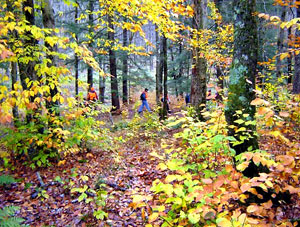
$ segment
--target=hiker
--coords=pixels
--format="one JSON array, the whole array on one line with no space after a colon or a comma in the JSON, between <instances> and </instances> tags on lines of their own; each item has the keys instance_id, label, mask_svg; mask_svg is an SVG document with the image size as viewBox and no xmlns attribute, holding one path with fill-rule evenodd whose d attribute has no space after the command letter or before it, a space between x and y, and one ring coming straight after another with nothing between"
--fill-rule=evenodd
<instances>
[{"instance_id":1,"label":"hiker","mask_svg":"<svg viewBox=\"0 0 300 227\"><path fill-rule=\"evenodd\" d=\"M91 86L89 93L88 91L87 101L89 101L90 103L90 101L94 102L98 100L98 96L94 88L92 87Z\"/></svg>"},{"instance_id":2,"label":"hiker","mask_svg":"<svg viewBox=\"0 0 300 227\"><path fill-rule=\"evenodd\" d=\"M169 99L168 94L167 97L167 106L166 106L168 114L169 113L171 113L171 111L169 107L170 100ZM162 96L161 101L163 105L164 99L164 97Z\"/></svg>"},{"instance_id":3,"label":"hiker","mask_svg":"<svg viewBox=\"0 0 300 227\"><path fill-rule=\"evenodd\" d=\"M187 107L190 102L190 95L187 93L185 97L185 102Z\"/></svg>"},{"instance_id":4,"label":"hiker","mask_svg":"<svg viewBox=\"0 0 300 227\"><path fill-rule=\"evenodd\" d=\"M148 94L148 90L146 87L145 90L141 93L140 98L141 102L142 100L142 105L139 107L138 112L139 113L141 113L143 111L144 107L145 106L148 111L151 112L151 110L147 101Z\"/></svg>"}]
</instances>

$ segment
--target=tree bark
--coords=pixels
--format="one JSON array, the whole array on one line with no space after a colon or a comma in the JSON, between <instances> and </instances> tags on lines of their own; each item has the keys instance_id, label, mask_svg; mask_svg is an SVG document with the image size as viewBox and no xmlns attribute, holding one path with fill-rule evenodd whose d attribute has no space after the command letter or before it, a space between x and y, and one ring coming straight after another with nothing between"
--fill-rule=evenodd
<instances>
[{"instance_id":1,"label":"tree bark","mask_svg":"<svg viewBox=\"0 0 300 227\"><path fill-rule=\"evenodd\" d=\"M14 86L17 81L17 63L12 61L11 64L11 89L14 90L15 90ZM12 111L13 112L14 124L16 126L18 122L19 118L18 107L15 105L14 104ZM8 0L6 0L7 6L7 8L9 12L13 12L13 9L12 2ZM15 32L11 32L12 37L15 39L16 39L18 38L18 34L14 31ZM11 48L14 49L13 44L12 42L11 44ZM16 96L13 97L17 98ZM10 19L9 19L10 21L12 20Z\"/></svg>"},{"instance_id":2,"label":"tree bark","mask_svg":"<svg viewBox=\"0 0 300 227\"><path fill-rule=\"evenodd\" d=\"M33 59L26 64L19 62L19 69L21 84L24 90L25 90L29 89L25 81L27 77L31 80L37 80L37 76L35 71L34 68L36 64L36 63ZM25 1L24 1L22 6L23 8L23 13L25 16L25 18L29 25L35 25L35 18L34 13L35 13L33 0L27 0ZM31 48L36 46L36 41L33 37L30 31L27 31L25 35L28 37L24 40L24 48L28 48L28 50L33 50L29 53L25 53L28 55L24 56L20 56L20 58L22 58L28 56L33 56L34 48ZM31 11L27 10L24 9L28 7L32 9Z\"/></svg>"},{"instance_id":3,"label":"tree bark","mask_svg":"<svg viewBox=\"0 0 300 227\"><path fill-rule=\"evenodd\" d=\"M287 67L288 75L288 84L291 84L292 82L293 76L292 69L292 65L293 53L291 53L287 60L287 65L288 63ZM288 30L288 37L291 37L291 26Z\"/></svg>"},{"instance_id":4,"label":"tree bark","mask_svg":"<svg viewBox=\"0 0 300 227\"><path fill-rule=\"evenodd\" d=\"M55 111L55 108L59 105L58 101L53 102L52 100L54 96L58 93L58 89L57 88L56 83L58 80L58 75L51 75L47 74L47 81L46 79L47 84L54 83L54 87L50 86L50 91L51 101L47 101L46 104L47 109L50 113L54 113L59 116L59 110ZM54 29L55 29L55 23L53 13L53 11L49 0L44 0L42 4L42 18L43 24L45 28ZM55 57L52 55L47 55L47 58L51 60L51 62L48 62L47 65L49 68L57 65ZM45 45L48 49L50 53L58 52L57 51L57 47L56 45L52 46L47 43L45 43Z\"/></svg>"},{"instance_id":5,"label":"tree bark","mask_svg":"<svg viewBox=\"0 0 300 227\"><path fill-rule=\"evenodd\" d=\"M296 94L300 94L300 56L299 54L295 56L294 75L293 82L293 93ZM300 31L298 28L296 31L296 37L299 37L300 35ZM297 17L300 17L300 7L298 7L297 10Z\"/></svg>"},{"instance_id":6,"label":"tree bark","mask_svg":"<svg viewBox=\"0 0 300 227\"><path fill-rule=\"evenodd\" d=\"M285 33L284 29L283 29L279 27L279 32L277 42L277 54L278 56L276 58L276 75L279 80L280 76L281 78L283 65L282 62L284 60L280 60L280 54L284 52L284 39ZM285 6L280 7L282 8L281 17L281 21L285 21L286 19L287 7Z\"/></svg>"},{"instance_id":7,"label":"tree bark","mask_svg":"<svg viewBox=\"0 0 300 227\"><path fill-rule=\"evenodd\" d=\"M123 66L122 70L123 76L123 94L122 101L123 99L123 104L127 105L128 103L128 85L127 81L128 75L128 56L127 51L124 51L123 60ZM123 46L126 47L128 46L128 33L127 29L123 29Z\"/></svg>"},{"instance_id":8,"label":"tree bark","mask_svg":"<svg viewBox=\"0 0 300 227\"><path fill-rule=\"evenodd\" d=\"M228 96L228 100L225 111L226 120L229 126L233 126L236 128L228 127L228 134L234 137L242 143L232 147L236 151L236 155L238 155L249 150L249 149L254 150L258 149L258 145L256 133L256 126L253 124L248 125L244 124L239 124L235 121L241 118L244 122L255 121L255 106L250 104L255 97L254 88L255 90L255 80L257 65L257 57L258 53L257 44L257 26L254 14L255 12L255 0L251 1L245 0L234 0L234 31L234 53L232 66L230 72ZM258 167L253 163L243 172L245 176L253 177L258 175ZM243 132L236 133L235 130L244 126L249 134L246 139L241 140L240 138L244 136ZM238 115L236 111L241 111L245 113L249 116Z\"/></svg>"},{"instance_id":9,"label":"tree bark","mask_svg":"<svg viewBox=\"0 0 300 227\"><path fill-rule=\"evenodd\" d=\"M167 109L168 101L167 96L168 98L168 91L167 87L168 73L167 54L167 39L164 35L162 38L162 63L163 79L163 91L164 91L163 95L164 99L163 100L163 107L162 109L160 118L162 119L166 119L167 113Z\"/></svg>"},{"instance_id":10,"label":"tree bark","mask_svg":"<svg viewBox=\"0 0 300 227\"><path fill-rule=\"evenodd\" d=\"M181 66L179 66L179 71L176 82L179 92L179 93L183 98L183 90L182 83L183 71L183 67ZM183 55L182 54L182 41L180 41L179 46L179 56Z\"/></svg>"},{"instance_id":11,"label":"tree bark","mask_svg":"<svg viewBox=\"0 0 300 227\"><path fill-rule=\"evenodd\" d=\"M11 83L12 87L12 90L16 90L14 88L15 83L16 85L17 79L17 66L16 62L11 62L11 75L12 81L11 79L12 85ZM18 107L15 105L14 104L12 111L13 112L14 124L16 127L16 123L17 124L19 120L19 116ZM17 98L16 96L13 97Z\"/></svg>"},{"instance_id":12,"label":"tree bark","mask_svg":"<svg viewBox=\"0 0 300 227\"><path fill-rule=\"evenodd\" d=\"M195 107L197 117L201 120L204 120L200 112L205 108L206 102L206 76L207 66L205 57L200 55L201 49L198 47L194 47L192 53L192 62L193 62L191 86L191 105ZM197 0L193 0L194 6L193 27L198 31L204 28L203 10L201 5L202 1L201 2ZM196 35L197 40L199 41L199 35Z\"/></svg>"},{"instance_id":13,"label":"tree bark","mask_svg":"<svg viewBox=\"0 0 300 227\"><path fill-rule=\"evenodd\" d=\"M155 26L156 32L155 31L156 45L156 101L157 105L160 105L160 97L162 93L162 76L161 59L161 54L160 56L161 48L159 34L157 26Z\"/></svg>"},{"instance_id":14,"label":"tree bark","mask_svg":"<svg viewBox=\"0 0 300 227\"><path fill-rule=\"evenodd\" d=\"M75 69L74 68L75 72L75 96L77 97L79 93L79 85L78 87L79 79L79 59L77 54L75 52L75 61L74 65ZM75 1L76 4L75 9L75 14L74 21L75 19L75 24L78 25L78 19L77 21L78 17L78 3L79 2ZM75 33L75 37L77 44L78 42L78 35L79 34Z\"/></svg>"},{"instance_id":15,"label":"tree bark","mask_svg":"<svg viewBox=\"0 0 300 227\"><path fill-rule=\"evenodd\" d=\"M93 29L93 14L92 14L94 6L93 1L94 0L89 0L88 8L89 12L88 19L88 31L90 36L92 37ZM93 88L93 69L92 67L88 65L87 74L87 80L88 86L89 84L88 91L89 91L92 86ZM92 38L90 38L88 44L89 48L91 49L93 41Z\"/></svg>"},{"instance_id":16,"label":"tree bark","mask_svg":"<svg viewBox=\"0 0 300 227\"><path fill-rule=\"evenodd\" d=\"M118 88L117 73L117 69L115 52L110 47L109 51L109 55L110 71L111 76L112 74L111 81L111 96L112 106L112 110L116 110L120 109L120 104L119 99ZM108 17L108 25L110 29L110 31L108 31L108 39L113 45L114 41L114 31L113 33L114 27L112 23L112 17L110 14Z\"/></svg>"}]
</instances>

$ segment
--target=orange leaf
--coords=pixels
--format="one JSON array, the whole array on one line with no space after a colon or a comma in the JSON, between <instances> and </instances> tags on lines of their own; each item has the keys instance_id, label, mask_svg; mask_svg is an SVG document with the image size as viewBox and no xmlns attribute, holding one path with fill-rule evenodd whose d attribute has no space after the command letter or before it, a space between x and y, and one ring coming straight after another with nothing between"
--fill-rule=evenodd
<instances>
[{"instance_id":1,"label":"orange leaf","mask_svg":"<svg viewBox=\"0 0 300 227\"><path fill-rule=\"evenodd\" d=\"M240 189L241 189L242 192L246 192L247 191L251 188L251 184L250 183L246 183L242 185Z\"/></svg>"},{"instance_id":2,"label":"orange leaf","mask_svg":"<svg viewBox=\"0 0 300 227\"><path fill-rule=\"evenodd\" d=\"M66 160L62 160L60 161L59 161L57 165L60 166L65 164L66 162Z\"/></svg>"},{"instance_id":3,"label":"orange leaf","mask_svg":"<svg viewBox=\"0 0 300 227\"><path fill-rule=\"evenodd\" d=\"M271 208L273 204L271 200L267 201L269 202L263 203L263 207L266 209L270 209Z\"/></svg>"},{"instance_id":4,"label":"orange leaf","mask_svg":"<svg viewBox=\"0 0 300 227\"><path fill-rule=\"evenodd\" d=\"M250 104L253 105L261 105L265 103L265 100L264 100L260 98L255 98L257 99L252 100Z\"/></svg>"},{"instance_id":5,"label":"orange leaf","mask_svg":"<svg viewBox=\"0 0 300 227\"><path fill-rule=\"evenodd\" d=\"M210 179L202 179L202 182L206 184L211 184L213 181Z\"/></svg>"},{"instance_id":6,"label":"orange leaf","mask_svg":"<svg viewBox=\"0 0 300 227\"><path fill-rule=\"evenodd\" d=\"M289 117L289 113L287 112L279 112L279 116L284 117Z\"/></svg>"},{"instance_id":7,"label":"orange leaf","mask_svg":"<svg viewBox=\"0 0 300 227\"><path fill-rule=\"evenodd\" d=\"M270 111L270 109L265 107L259 107L257 113L260 115L264 115Z\"/></svg>"},{"instance_id":8,"label":"orange leaf","mask_svg":"<svg viewBox=\"0 0 300 227\"><path fill-rule=\"evenodd\" d=\"M258 206L256 205L251 205L247 207L247 211L248 213L252 213L258 210Z\"/></svg>"}]
</instances>

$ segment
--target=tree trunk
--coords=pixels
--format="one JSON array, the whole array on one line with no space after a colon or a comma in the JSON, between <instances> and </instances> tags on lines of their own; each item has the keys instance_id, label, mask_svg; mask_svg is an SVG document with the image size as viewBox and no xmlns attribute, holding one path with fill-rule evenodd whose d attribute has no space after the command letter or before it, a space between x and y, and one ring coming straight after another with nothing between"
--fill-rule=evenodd
<instances>
[{"instance_id":1,"label":"tree trunk","mask_svg":"<svg viewBox=\"0 0 300 227\"><path fill-rule=\"evenodd\" d=\"M293 93L296 94L300 94L300 56L299 54L295 56L294 75L293 82ZM296 31L296 37L299 37L300 35L300 31L298 28ZM300 7L298 7L297 10L297 17L300 17Z\"/></svg>"},{"instance_id":2,"label":"tree trunk","mask_svg":"<svg viewBox=\"0 0 300 227\"><path fill-rule=\"evenodd\" d=\"M93 14L92 14L94 6L93 1L94 0L89 0L88 8L89 12L88 19L88 31L90 36L92 37L93 27ZM93 68L89 65L88 64L87 75L87 80L88 86L89 84L88 91L89 91L92 86L93 88ZM94 39L90 38L88 44L88 45L91 50L92 46L93 40Z\"/></svg>"},{"instance_id":3,"label":"tree trunk","mask_svg":"<svg viewBox=\"0 0 300 227\"><path fill-rule=\"evenodd\" d=\"M255 106L250 104L253 99L255 99L255 94L253 90L255 89L255 80L257 65L257 57L258 53L257 44L257 26L254 14L255 12L255 1L243 0L234 0L234 16L235 20L234 27L234 53L232 66L230 72L228 96L228 100L225 112L226 120L229 126L234 126L236 128L228 127L228 134L234 137L242 143L232 147L236 151L236 155L238 155L249 150L249 149L254 150L258 149L258 145L255 125L238 124L235 120L242 119L244 122L255 121ZM258 175L258 167L253 163L243 172L245 176L253 177ZM235 130L241 127L245 127L250 135L245 140L240 140L241 137L245 137L245 135L241 132L236 133ZM242 111L243 113L248 114L248 116L238 115L236 111Z\"/></svg>"},{"instance_id":4,"label":"tree trunk","mask_svg":"<svg viewBox=\"0 0 300 227\"><path fill-rule=\"evenodd\" d=\"M183 67L181 66L179 66L179 72L178 74L176 83L179 91L179 93L183 98L183 90L182 83L183 71ZM179 56L183 55L182 54L182 41L180 41L179 46ZM180 63L183 65L185 64Z\"/></svg>"},{"instance_id":5,"label":"tree trunk","mask_svg":"<svg viewBox=\"0 0 300 227\"><path fill-rule=\"evenodd\" d=\"M111 76L112 74L111 81L111 94L112 106L112 110L116 110L120 109L120 104L119 99L118 88L117 73L117 69L115 52L110 47L109 51L109 55L110 71ZM109 15L108 18L108 23L110 30L109 32L108 30L108 39L112 44L113 46L114 42L114 31L113 33L114 27L112 23L112 16Z\"/></svg>"},{"instance_id":6,"label":"tree trunk","mask_svg":"<svg viewBox=\"0 0 300 227\"><path fill-rule=\"evenodd\" d=\"M37 80L37 76L35 71L34 68L36 64L36 62L32 60L26 64L19 62L19 69L21 84L23 88L23 90L27 90L29 88L28 87L25 81L27 77L31 80ZM33 0L27 0L23 2L23 13L25 16L25 18L29 25L35 25L34 6ZM27 31L25 35L27 37L24 41L24 48L28 48L30 50L36 45L36 41L33 37L30 31ZM20 57L33 56L34 49L33 51L29 53L25 53L28 55L24 56L20 56ZM27 7L32 9L30 10L25 10Z\"/></svg>"},{"instance_id":7,"label":"tree trunk","mask_svg":"<svg viewBox=\"0 0 300 227\"><path fill-rule=\"evenodd\" d=\"M283 64L282 63L283 60L280 60L280 54L284 52L284 39L285 33L284 29L283 29L279 27L279 32L277 42L277 54L278 56L276 58L276 75L278 80L281 77L282 73ZM281 21L285 21L286 19L287 7L285 6L280 7L282 8L281 17Z\"/></svg>"},{"instance_id":8,"label":"tree trunk","mask_svg":"<svg viewBox=\"0 0 300 227\"><path fill-rule=\"evenodd\" d=\"M287 67L288 75L288 84L291 84L292 82L293 75L292 70L292 65L293 53L291 53L287 60L287 65L288 63ZM291 37L291 26L288 30L288 37Z\"/></svg>"},{"instance_id":9,"label":"tree trunk","mask_svg":"<svg viewBox=\"0 0 300 227\"><path fill-rule=\"evenodd\" d=\"M14 88L14 86L17 81L17 66L16 62L11 62L11 75L12 81L11 79L12 85L11 83L12 87L12 90L16 90ZM12 113L13 111L14 125L16 126L17 122L18 124L19 118L18 108L15 104L13 107ZM16 96L13 97L17 98Z\"/></svg>"},{"instance_id":10,"label":"tree trunk","mask_svg":"<svg viewBox=\"0 0 300 227\"><path fill-rule=\"evenodd\" d=\"M162 63L163 75L164 75L163 80L164 100L163 98L163 107L161 115L161 119L165 119L167 115L167 111L168 99L167 100L168 94L167 83L168 77L168 73L167 56L167 39L164 35L162 38L162 49L163 59Z\"/></svg>"},{"instance_id":11,"label":"tree trunk","mask_svg":"<svg viewBox=\"0 0 300 227\"><path fill-rule=\"evenodd\" d=\"M12 61L11 64L11 89L14 90L15 90L14 86L17 81L17 63ZM18 122L19 118L18 107L14 104L12 111L13 112L14 124L16 126ZM11 2L8 0L6 0L7 6L7 8L9 12L13 12L13 9L12 2ZM11 35L16 39L18 38L18 34L14 31L15 32L11 32ZM11 46L12 50L13 48L13 43ZM16 96L13 97L17 98ZM11 19L8 20L11 21Z\"/></svg>"},{"instance_id":12,"label":"tree trunk","mask_svg":"<svg viewBox=\"0 0 300 227\"><path fill-rule=\"evenodd\" d=\"M161 62L161 56L160 58L161 47L160 43L159 32L156 30L158 29L156 25L155 27L156 31L155 33L156 41L156 101L157 105L160 105L160 97L162 93L162 79Z\"/></svg>"},{"instance_id":13,"label":"tree trunk","mask_svg":"<svg viewBox=\"0 0 300 227\"><path fill-rule=\"evenodd\" d=\"M23 42L24 49L30 50L31 51L27 51L25 55L21 55L18 60L29 57L32 59L26 64L25 64L20 61L19 62L18 61L21 84L23 88L23 90L28 90L30 89L32 85L28 87L26 81L27 77L30 81L34 81L38 80L38 78L36 72L34 68L35 68L37 58L34 56L35 48L37 48L37 42L33 37L30 31L27 31L25 34L26 37ZM23 13L27 22L29 26L34 26L35 24L35 13L33 0L26 0L23 2L22 9ZM26 124L30 123L33 119L33 114L28 113L26 116ZM33 96L29 97L30 102L33 102L35 97ZM32 10L27 10L29 8Z\"/></svg>"},{"instance_id":14,"label":"tree trunk","mask_svg":"<svg viewBox=\"0 0 300 227\"><path fill-rule=\"evenodd\" d=\"M58 101L53 102L52 100L54 96L58 93L57 84L56 86L58 79L58 75L52 75L46 74L47 78L46 83L49 84L54 84L54 87L50 86L50 91L51 101L47 101L46 104L47 109L50 113L54 113L59 116L59 110L55 111L55 108L59 105ZM42 17L44 28L55 29L55 24L52 7L51 6L49 0L44 0L42 6ZM49 68L53 66L56 66L56 60L54 56L52 55L47 55L47 58L51 60L51 62L48 62L47 65ZM45 45L51 53L57 52L57 47L56 45L52 46L47 43L45 43Z\"/></svg>"},{"instance_id":15,"label":"tree trunk","mask_svg":"<svg viewBox=\"0 0 300 227\"><path fill-rule=\"evenodd\" d=\"M175 89L175 93L177 99L179 94L178 89L177 82L178 74L176 74L175 64L174 59L174 55L172 46L170 47L170 51L172 66L173 66L171 72L172 70L172 76L174 81ZM180 52L179 55L180 57Z\"/></svg>"},{"instance_id":16,"label":"tree trunk","mask_svg":"<svg viewBox=\"0 0 300 227\"><path fill-rule=\"evenodd\" d=\"M102 76L99 75L99 99L101 103L104 103L105 101L105 82L106 78Z\"/></svg>"},{"instance_id":17,"label":"tree trunk","mask_svg":"<svg viewBox=\"0 0 300 227\"><path fill-rule=\"evenodd\" d=\"M74 65L75 69L75 96L77 97L79 93L79 89L78 85L79 79L79 59L77 54L75 52L75 61ZM79 2L75 1L76 4L75 9L75 16L74 21L75 19L75 24L78 25L78 19L77 21L78 17L78 3ZM78 35L79 34L75 33L75 37L77 44L78 42Z\"/></svg>"},{"instance_id":18,"label":"tree trunk","mask_svg":"<svg viewBox=\"0 0 300 227\"><path fill-rule=\"evenodd\" d=\"M124 51L123 60L123 66L122 70L123 76L123 94L122 101L123 99L123 104L127 105L128 103L128 86L127 82L128 74L128 56L127 51ZM123 29L123 46L126 47L128 46L128 33L127 29Z\"/></svg>"},{"instance_id":19,"label":"tree trunk","mask_svg":"<svg viewBox=\"0 0 300 227\"><path fill-rule=\"evenodd\" d=\"M201 56L201 49L198 47L194 47L196 48L193 48L192 56L193 58L192 63L193 61L191 88L191 105L194 106L195 110L196 110L197 116L200 120L204 120L201 114L201 111L205 108L206 102L206 75L207 67L206 60L204 56ZM194 10L193 25L196 30L199 31L204 28L203 14L203 10L201 6L202 1L201 3L197 0L193 0L194 6ZM199 35L197 35L197 39L199 42Z\"/></svg>"}]
</instances>

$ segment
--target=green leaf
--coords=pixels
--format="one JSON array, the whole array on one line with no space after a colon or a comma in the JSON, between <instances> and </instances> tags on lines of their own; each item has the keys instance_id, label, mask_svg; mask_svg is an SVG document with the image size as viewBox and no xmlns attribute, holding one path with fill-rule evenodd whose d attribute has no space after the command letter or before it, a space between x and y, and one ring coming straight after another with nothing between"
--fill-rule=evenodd
<instances>
[{"instance_id":1,"label":"green leaf","mask_svg":"<svg viewBox=\"0 0 300 227\"><path fill-rule=\"evenodd\" d=\"M78 201L79 202L80 202L86 198L87 198L87 194L83 193L79 196Z\"/></svg>"},{"instance_id":2,"label":"green leaf","mask_svg":"<svg viewBox=\"0 0 300 227\"><path fill-rule=\"evenodd\" d=\"M233 121L238 124L241 124L245 122L244 120L240 119Z\"/></svg>"},{"instance_id":3,"label":"green leaf","mask_svg":"<svg viewBox=\"0 0 300 227\"><path fill-rule=\"evenodd\" d=\"M194 213L192 212L188 214L188 218L191 223L194 224L198 223L200 220L200 214Z\"/></svg>"}]
</instances>

